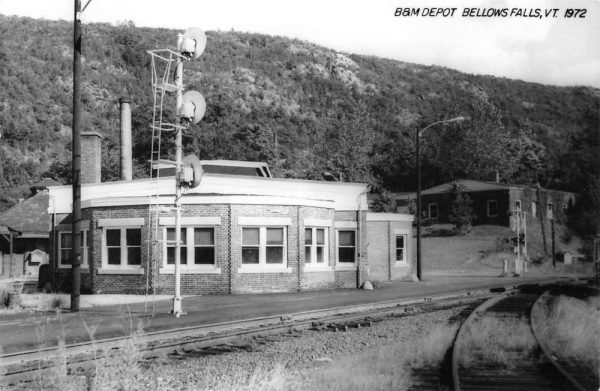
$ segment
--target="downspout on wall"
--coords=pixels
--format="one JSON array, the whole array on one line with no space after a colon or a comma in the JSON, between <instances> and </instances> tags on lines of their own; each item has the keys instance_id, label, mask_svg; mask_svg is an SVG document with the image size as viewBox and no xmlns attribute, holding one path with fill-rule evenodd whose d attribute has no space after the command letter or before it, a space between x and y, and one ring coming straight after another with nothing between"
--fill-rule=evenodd
<instances>
[{"instance_id":1,"label":"downspout on wall","mask_svg":"<svg viewBox=\"0 0 600 391\"><path fill-rule=\"evenodd\" d=\"M368 255L366 247L363 252L362 244L363 245L362 237L364 228L362 225L362 196L368 194L370 185L367 185L365 190L360 193L357 198L358 207L357 210L357 239L356 237L358 253L357 266L357 288L361 288L364 282L361 275L362 271L361 262L366 253ZM366 264L367 270L367 274L365 277L365 282L368 278L368 264Z\"/></svg>"}]
</instances>

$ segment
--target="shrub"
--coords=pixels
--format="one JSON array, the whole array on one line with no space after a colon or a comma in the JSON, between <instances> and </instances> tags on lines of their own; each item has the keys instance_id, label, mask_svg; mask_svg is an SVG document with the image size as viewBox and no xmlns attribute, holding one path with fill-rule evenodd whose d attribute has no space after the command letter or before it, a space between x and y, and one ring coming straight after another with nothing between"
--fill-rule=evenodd
<instances>
[{"instance_id":1,"label":"shrub","mask_svg":"<svg viewBox=\"0 0 600 391\"><path fill-rule=\"evenodd\" d=\"M9 295L8 291L4 289L0 289L0 308L7 308L9 305Z\"/></svg>"},{"instance_id":2,"label":"shrub","mask_svg":"<svg viewBox=\"0 0 600 391\"><path fill-rule=\"evenodd\" d=\"M449 218L450 223L454 224L457 235L463 235L468 232L473 223L475 216L473 209L473 200L467 195L463 193L461 188L458 184L454 183L451 191L452 199L452 209Z\"/></svg>"},{"instance_id":3,"label":"shrub","mask_svg":"<svg viewBox=\"0 0 600 391\"><path fill-rule=\"evenodd\" d=\"M53 296L50 302L50 308L53 309L59 309L63 308L67 306L66 300L61 296Z\"/></svg>"}]
</instances>

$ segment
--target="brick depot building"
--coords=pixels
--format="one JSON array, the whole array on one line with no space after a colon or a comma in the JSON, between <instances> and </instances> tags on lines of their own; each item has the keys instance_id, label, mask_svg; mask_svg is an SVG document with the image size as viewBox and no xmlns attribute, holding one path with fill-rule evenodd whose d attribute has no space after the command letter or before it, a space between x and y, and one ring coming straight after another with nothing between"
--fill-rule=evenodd
<instances>
[{"instance_id":1,"label":"brick depot building","mask_svg":"<svg viewBox=\"0 0 600 391\"><path fill-rule=\"evenodd\" d=\"M214 294L289 291L360 287L365 280L375 281L410 280L413 272L412 257L412 215L367 212L367 186L363 184L271 178L267 167L259 170L257 163L222 161L206 162L202 164L205 169L199 186L185 191L182 197L181 228L181 294ZM175 177L99 183L99 164L82 165L82 291L97 293L174 293L175 215ZM52 186L48 192L50 199L48 211L53 220L51 260L57 279L70 280L72 186ZM100 137L95 133L82 135L82 143L99 143Z\"/></svg>"}]
</instances>

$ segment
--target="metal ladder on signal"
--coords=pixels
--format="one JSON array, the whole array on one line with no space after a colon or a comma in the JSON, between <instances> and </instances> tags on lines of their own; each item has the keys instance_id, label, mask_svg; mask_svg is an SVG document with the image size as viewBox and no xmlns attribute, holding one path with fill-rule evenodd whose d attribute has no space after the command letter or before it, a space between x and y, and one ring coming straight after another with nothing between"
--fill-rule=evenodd
<instances>
[{"instance_id":1,"label":"metal ladder on signal","mask_svg":"<svg viewBox=\"0 0 600 391\"><path fill-rule=\"evenodd\" d=\"M156 276L158 272L158 266L156 260L158 256L159 246L158 236L159 226L158 222L160 209L160 172L159 167L161 160L161 141L163 132L171 132L177 130L178 125L164 122L164 115L163 111L165 100L165 96L167 92L174 92L181 88L170 82L173 72L171 65L182 55L169 49L147 51L151 56L151 68L153 96L153 117L151 127L152 132L151 145L150 170L150 178L155 185L155 193L149 203L149 221L154 213L154 230L150 229L147 230L148 255L147 259L152 271L152 286L153 300L156 293ZM150 273L146 272L146 297L148 294ZM154 300L153 301L153 313L154 311Z\"/></svg>"}]
</instances>

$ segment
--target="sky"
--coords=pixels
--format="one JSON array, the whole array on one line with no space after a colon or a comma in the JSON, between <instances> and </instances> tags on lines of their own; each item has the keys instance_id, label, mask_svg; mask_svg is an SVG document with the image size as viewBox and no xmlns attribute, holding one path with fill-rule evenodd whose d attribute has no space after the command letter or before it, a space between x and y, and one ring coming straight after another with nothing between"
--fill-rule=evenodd
<instances>
[{"instance_id":1,"label":"sky","mask_svg":"<svg viewBox=\"0 0 600 391\"><path fill-rule=\"evenodd\" d=\"M83 15L83 23L99 22L118 23L132 20L136 26L163 27L185 30L189 27L198 27L204 30L239 31L285 36L315 43L343 52L371 55L426 65L438 65L470 73L485 74L553 85L585 85L600 88L600 0L306 0L299 2L280 0L220 0L216 1L188 0L91 0ZM0 14L39 18L73 20L73 0L0 0ZM395 16L397 9L413 12L418 8L419 15ZM488 17L480 15L505 9L507 16ZM473 16L463 16L464 10L470 10Z\"/></svg>"}]
</instances>

